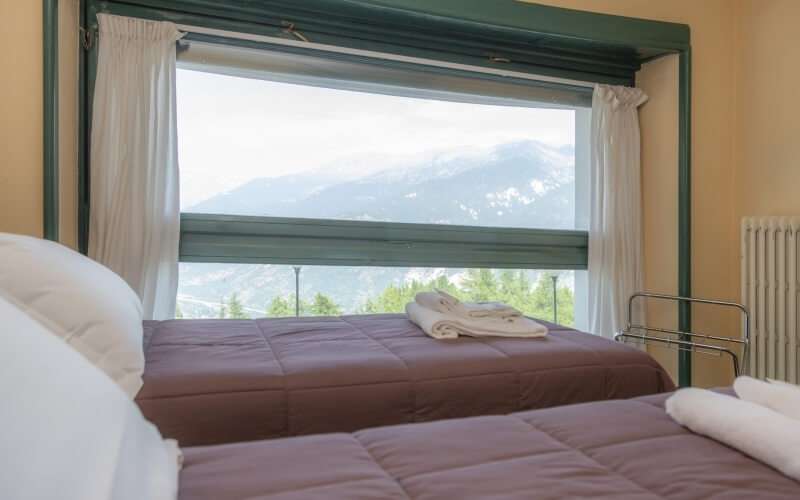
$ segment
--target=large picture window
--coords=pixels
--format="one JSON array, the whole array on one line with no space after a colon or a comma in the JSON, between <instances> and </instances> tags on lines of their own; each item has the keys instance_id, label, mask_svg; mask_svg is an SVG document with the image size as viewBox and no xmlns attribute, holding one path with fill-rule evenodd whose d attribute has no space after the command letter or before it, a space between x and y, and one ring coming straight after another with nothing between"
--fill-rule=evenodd
<instances>
[{"instance_id":1,"label":"large picture window","mask_svg":"<svg viewBox=\"0 0 800 500\"><path fill-rule=\"evenodd\" d=\"M378 238L386 227L412 230L419 225L448 244L448 227L474 227L487 245L495 233L525 247L518 235L535 239L540 230L585 231L588 219L586 155L590 110L581 95L556 87L546 89L510 79L492 81L477 75L427 73L420 69L385 67L364 62L332 62L327 58L192 42L180 51L177 83L182 212L188 216L221 215L235 222L240 215L280 221L313 220L322 227L336 221L380 223L384 226L355 226L362 238ZM501 300L513 303L529 314L580 326L585 316L585 273L563 270L585 268L585 262L572 262L551 251L546 267L562 270L546 272L533 261L517 266L498 257L462 268L453 247L451 264L444 248L437 268L410 254L403 265L368 266L368 260L336 266L305 266L301 278L291 269L308 263L265 252L262 264L214 263L211 256L182 264L178 306L183 317L232 316L375 312L403 312L401 303L421 288L442 287L474 300ZM320 241L308 238L307 247L318 245Z\"/></svg>"}]
</instances>

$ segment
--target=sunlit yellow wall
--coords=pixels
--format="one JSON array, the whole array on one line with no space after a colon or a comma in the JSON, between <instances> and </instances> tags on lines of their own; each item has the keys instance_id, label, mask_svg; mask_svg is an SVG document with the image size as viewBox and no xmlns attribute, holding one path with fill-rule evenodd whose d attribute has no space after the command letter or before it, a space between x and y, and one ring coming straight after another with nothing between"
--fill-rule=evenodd
<instances>
[{"instance_id":1,"label":"sunlit yellow wall","mask_svg":"<svg viewBox=\"0 0 800 500\"><path fill-rule=\"evenodd\" d=\"M736 23L736 42L737 62L736 73L735 184L735 223L744 215L800 215L800 93L797 88L800 77L797 52L800 47L800 2L793 0L739 0ZM731 245L738 250L739 235L738 227ZM738 273L738 261L731 274ZM738 280L735 287L738 296Z\"/></svg>"},{"instance_id":2,"label":"sunlit yellow wall","mask_svg":"<svg viewBox=\"0 0 800 500\"><path fill-rule=\"evenodd\" d=\"M642 180L643 226L646 284L647 290L655 292L673 294L677 291L678 266L676 241L678 232L678 177L675 172L678 161L678 84L678 55L672 55L645 64L637 75L636 85L648 93L649 99L639 110L640 126L642 132ZM649 324L670 328L677 328L677 305L669 302L650 300L647 306L647 320ZM651 354L667 369L673 379L677 380L678 365L676 351L661 349L650 349ZM654 134L648 131L659 131Z\"/></svg>"},{"instance_id":3,"label":"sunlit yellow wall","mask_svg":"<svg viewBox=\"0 0 800 500\"><path fill-rule=\"evenodd\" d=\"M0 231L9 231L41 236L43 231L42 216L42 169L42 100L42 1L32 1L0 0L0 19L6 20L0 32L0 112Z\"/></svg>"},{"instance_id":4,"label":"sunlit yellow wall","mask_svg":"<svg viewBox=\"0 0 800 500\"><path fill-rule=\"evenodd\" d=\"M0 230L42 236L43 232L43 118L42 1L0 0L0 19L9 20L0 32L0 105ZM78 0L61 0L59 4L60 112L60 236L63 243L75 247L77 240L77 96L78 54L77 36L78 18Z\"/></svg>"}]
</instances>

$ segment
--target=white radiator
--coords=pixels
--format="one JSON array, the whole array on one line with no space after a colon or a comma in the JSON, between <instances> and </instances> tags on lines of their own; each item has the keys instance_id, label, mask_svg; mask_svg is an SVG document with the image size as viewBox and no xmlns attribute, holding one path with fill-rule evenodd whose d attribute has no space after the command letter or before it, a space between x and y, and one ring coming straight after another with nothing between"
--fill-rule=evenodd
<instances>
[{"instance_id":1,"label":"white radiator","mask_svg":"<svg viewBox=\"0 0 800 500\"><path fill-rule=\"evenodd\" d=\"M742 222L741 251L741 300L751 313L751 341L749 361L747 372L752 376L760 378L772 378L797 383L800 379L800 343L798 323L798 272L800 261L798 255L798 231L800 227L800 217L743 217Z\"/></svg>"}]
</instances>

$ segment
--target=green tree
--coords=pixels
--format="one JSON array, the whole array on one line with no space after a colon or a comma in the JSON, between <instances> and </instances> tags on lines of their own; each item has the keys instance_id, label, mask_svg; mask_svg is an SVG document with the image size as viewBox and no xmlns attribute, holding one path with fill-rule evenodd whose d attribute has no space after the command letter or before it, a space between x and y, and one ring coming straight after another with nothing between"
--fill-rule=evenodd
<instances>
[{"instance_id":1,"label":"green tree","mask_svg":"<svg viewBox=\"0 0 800 500\"><path fill-rule=\"evenodd\" d=\"M506 303L514 307L527 314L531 314L534 308L532 296L532 286L524 271L503 270L499 273L498 284L498 288L491 300L493 300Z\"/></svg>"},{"instance_id":2,"label":"green tree","mask_svg":"<svg viewBox=\"0 0 800 500\"><path fill-rule=\"evenodd\" d=\"M289 302L283 298L279 296L275 296L269 304L266 313L266 317L285 317L294 316L294 308L290 306Z\"/></svg>"},{"instance_id":3,"label":"green tree","mask_svg":"<svg viewBox=\"0 0 800 500\"><path fill-rule=\"evenodd\" d=\"M301 297L299 301L299 316L311 316L311 308L309 302L305 300ZM292 314L295 315L296 310L297 306L296 297L295 293L291 293L288 300Z\"/></svg>"},{"instance_id":4,"label":"green tree","mask_svg":"<svg viewBox=\"0 0 800 500\"><path fill-rule=\"evenodd\" d=\"M477 269L471 268L467 270L467 276L462 283L463 287L462 293L465 301L486 301L497 300L498 283L491 269Z\"/></svg>"},{"instance_id":5,"label":"green tree","mask_svg":"<svg viewBox=\"0 0 800 500\"><path fill-rule=\"evenodd\" d=\"M424 285L428 289L436 289L444 291L451 294L455 294L459 293L458 287L456 285L449 281L449 279L446 275L442 275Z\"/></svg>"},{"instance_id":6,"label":"green tree","mask_svg":"<svg viewBox=\"0 0 800 500\"><path fill-rule=\"evenodd\" d=\"M549 321L553 321L553 281L549 274L545 273L541 273L532 294L533 304L532 312L528 313L535 317ZM557 288L557 301L558 314L557 323L567 326L574 326L574 294L567 286L561 286Z\"/></svg>"},{"instance_id":7,"label":"green tree","mask_svg":"<svg viewBox=\"0 0 800 500\"><path fill-rule=\"evenodd\" d=\"M498 274L489 269L468 269L466 278L462 282L462 287L455 286L445 275L427 282L412 281L401 286L391 284L373 299L368 299L363 306L357 308L356 313L404 312L406 303L413 301L416 294L421 291L439 289L446 291L465 301L494 301L507 303L523 312L524 314L549 321L553 321L553 292L552 279L548 273L540 273L535 286L529 281L526 271L501 270ZM571 289L562 285L557 288L558 323L568 326L574 326L574 295Z\"/></svg>"},{"instance_id":8,"label":"green tree","mask_svg":"<svg viewBox=\"0 0 800 500\"><path fill-rule=\"evenodd\" d=\"M291 317L296 315L296 308L297 306L294 292L287 299L277 296L273 298L267 308L266 315L268 317ZM301 298L299 304L300 316L309 316L311 313L311 305L306 301Z\"/></svg>"},{"instance_id":9,"label":"green tree","mask_svg":"<svg viewBox=\"0 0 800 500\"><path fill-rule=\"evenodd\" d=\"M445 291L449 293L457 294L458 290L456 286L450 282L447 276L443 275L427 282L422 282L414 280L401 286L390 284L374 300L368 299L364 305L356 310L357 313L401 313L405 311L405 307L407 303L413 301L416 294L423 291L429 291L437 288Z\"/></svg>"},{"instance_id":10,"label":"green tree","mask_svg":"<svg viewBox=\"0 0 800 500\"><path fill-rule=\"evenodd\" d=\"M249 315L245 312L244 307L242 303L238 297L238 293L233 293L233 294L228 304L228 317L231 318L238 319L249 318Z\"/></svg>"},{"instance_id":11,"label":"green tree","mask_svg":"<svg viewBox=\"0 0 800 500\"><path fill-rule=\"evenodd\" d=\"M184 318L184 316L180 307L177 303L176 305L175 317L176 319L180 319Z\"/></svg>"},{"instance_id":12,"label":"green tree","mask_svg":"<svg viewBox=\"0 0 800 500\"><path fill-rule=\"evenodd\" d=\"M365 304L362 312L369 313L378 313L391 312L396 313L404 311L410 292L408 285L404 285L400 287L390 284L373 300L368 299Z\"/></svg>"},{"instance_id":13,"label":"green tree","mask_svg":"<svg viewBox=\"0 0 800 500\"><path fill-rule=\"evenodd\" d=\"M220 303L218 311L218 317L222 319L227 318L228 316L227 305L226 305L224 297L220 299Z\"/></svg>"},{"instance_id":14,"label":"green tree","mask_svg":"<svg viewBox=\"0 0 800 500\"><path fill-rule=\"evenodd\" d=\"M313 316L338 316L342 315L342 312L338 305L334 303L332 299L327 296L317 292L310 306L310 311Z\"/></svg>"}]
</instances>

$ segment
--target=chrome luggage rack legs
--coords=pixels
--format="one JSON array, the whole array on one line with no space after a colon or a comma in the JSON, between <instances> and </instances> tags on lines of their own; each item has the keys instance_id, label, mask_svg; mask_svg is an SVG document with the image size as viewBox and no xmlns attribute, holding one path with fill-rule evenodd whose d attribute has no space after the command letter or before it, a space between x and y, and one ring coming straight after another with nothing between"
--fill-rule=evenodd
<instances>
[{"instance_id":1,"label":"chrome luggage rack legs","mask_svg":"<svg viewBox=\"0 0 800 500\"><path fill-rule=\"evenodd\" d=\"M629 341L634 343L720 356L724 354L731 356L735 377L740 375L739 357L733 349L740 348L742 355L742 368L746 369L748 361L750 334L750 326L749 313L746 307L739 303L651 293L638 292L631 295L628 301L628 315L627 328L614 334L615 340L624 342ZM689 302L734 307L740 309L744 317L744 326L743 339L738 339L660 328L632 324L632 303L638 297L660 299L681 302Z\"/></svg>"}]
</instances>

